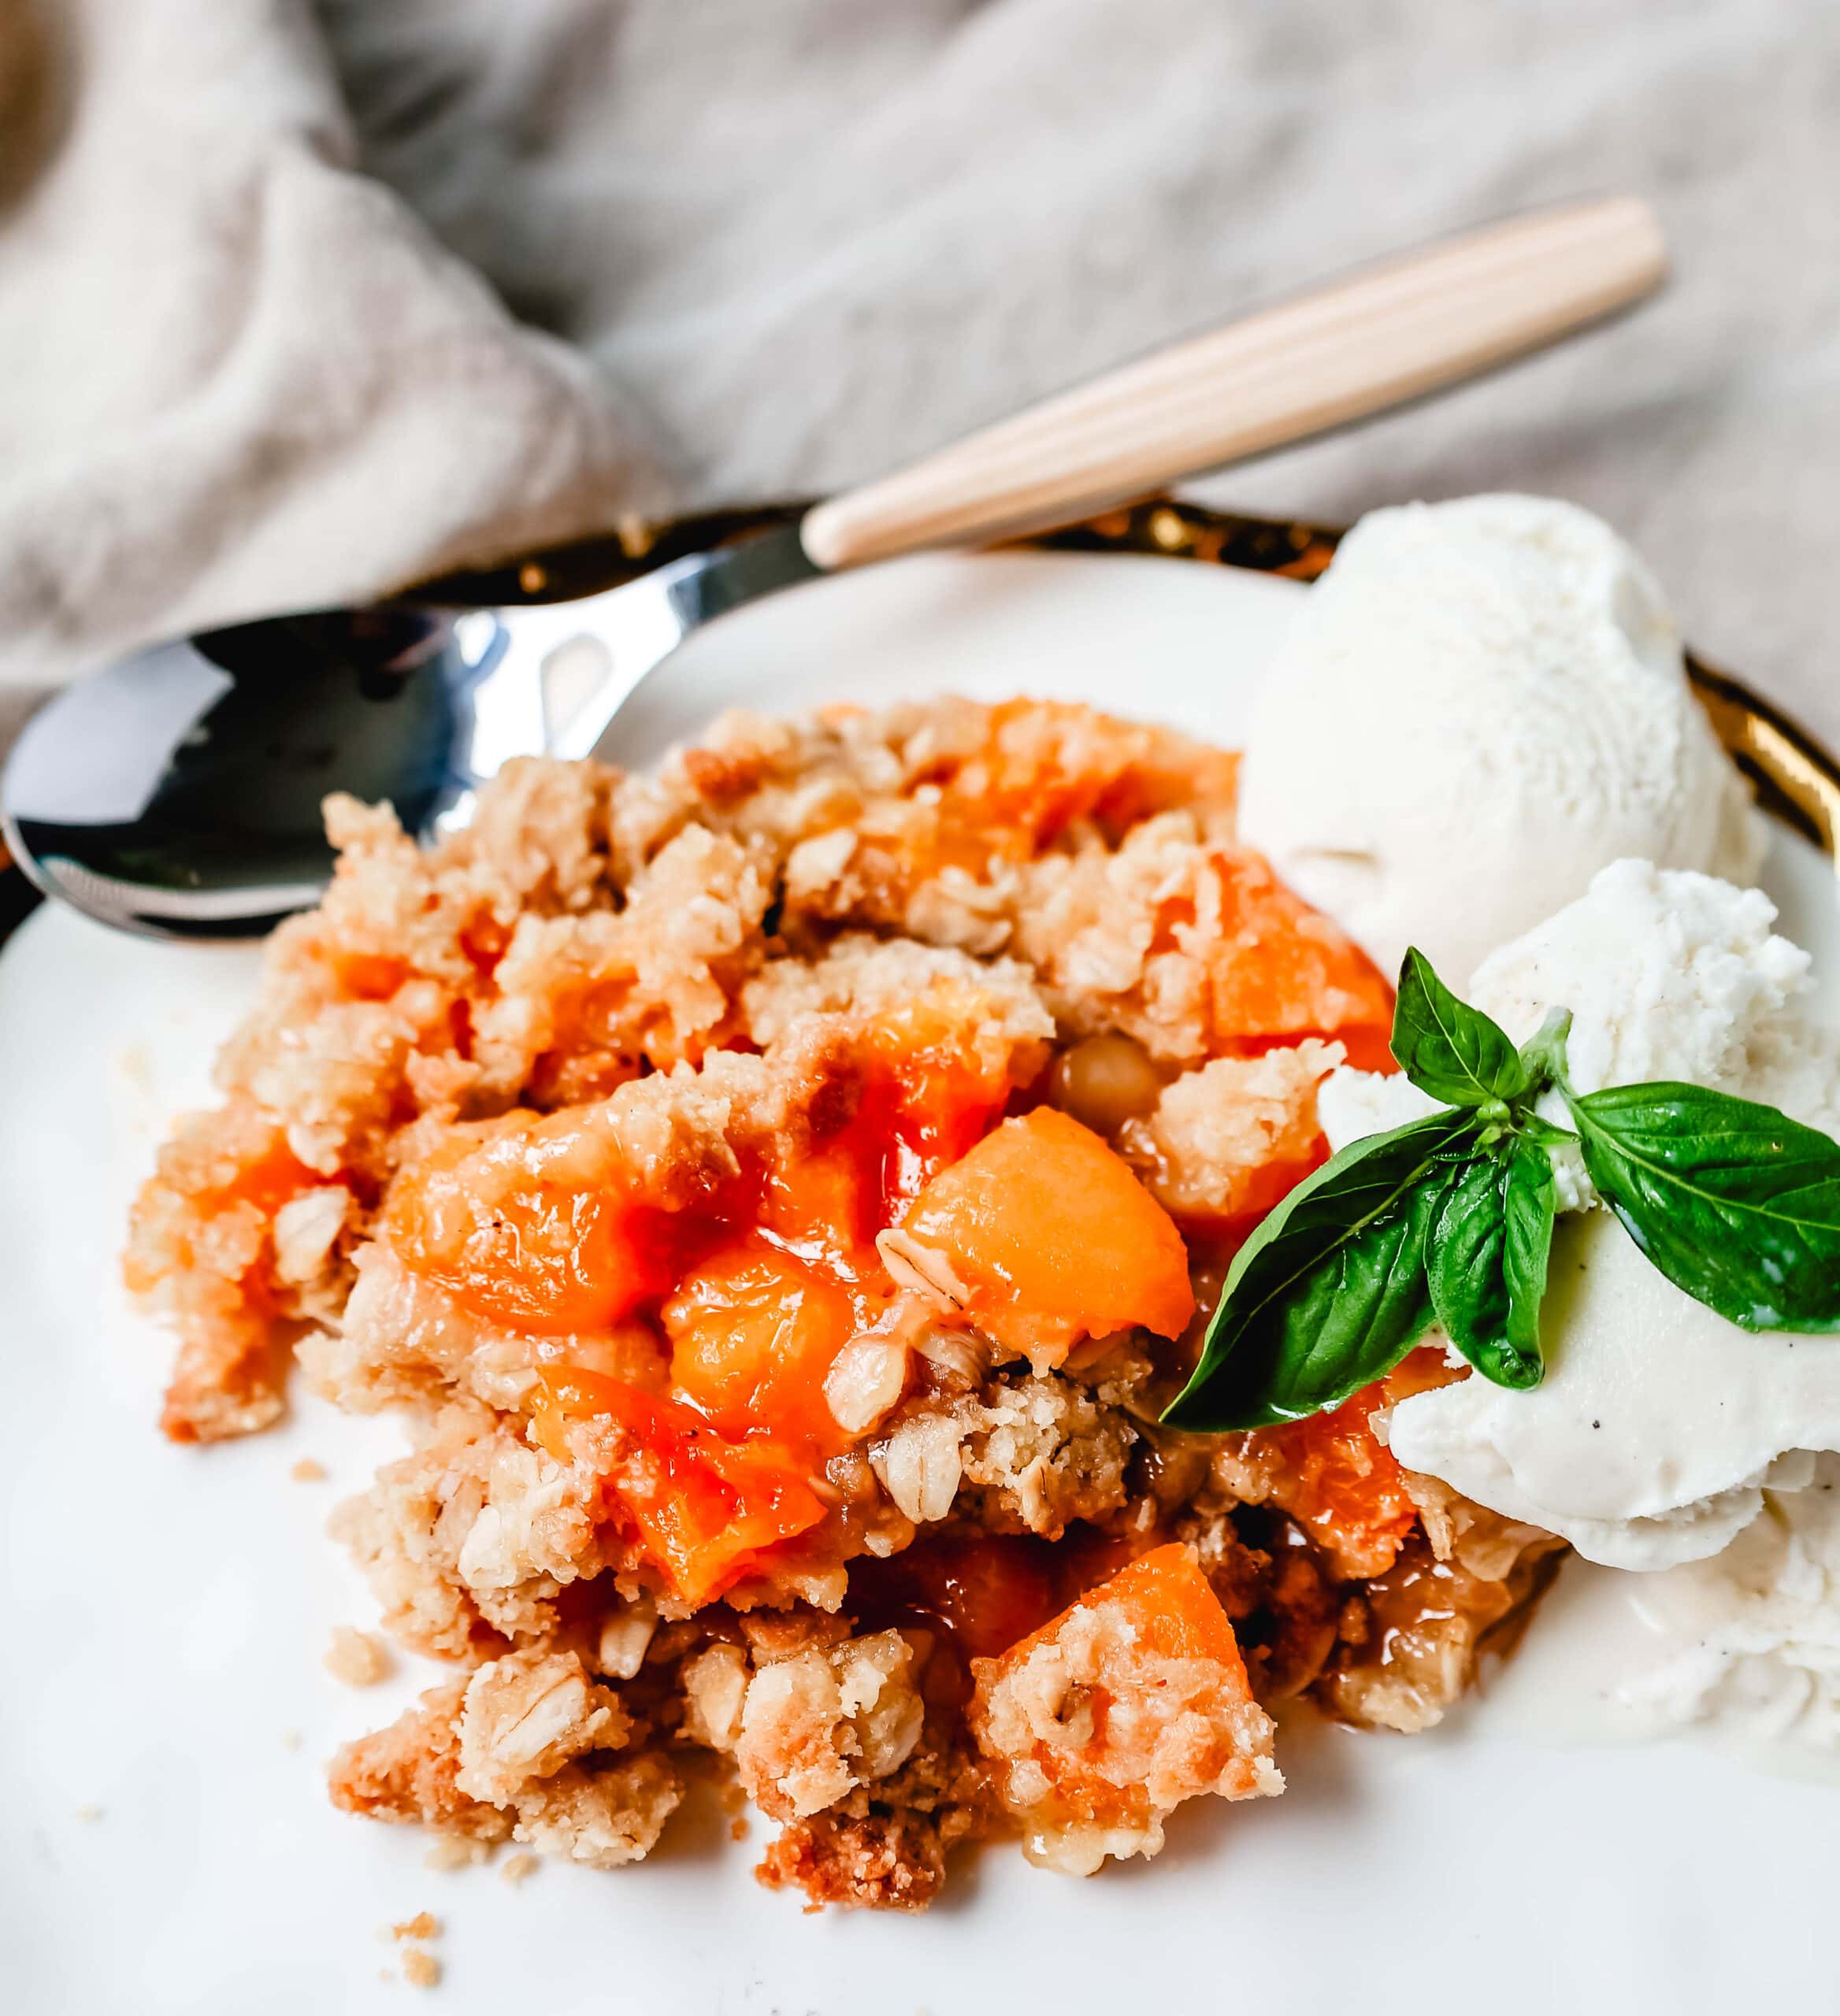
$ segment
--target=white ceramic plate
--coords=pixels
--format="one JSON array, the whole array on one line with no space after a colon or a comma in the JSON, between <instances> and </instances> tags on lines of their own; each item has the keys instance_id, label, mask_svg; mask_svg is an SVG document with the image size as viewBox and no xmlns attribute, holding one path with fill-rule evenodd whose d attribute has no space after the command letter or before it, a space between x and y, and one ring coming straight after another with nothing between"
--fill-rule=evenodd
<instances>
[{"instance_id":1,"label":"white ceramic plate","mask_svg":"<svg viewBox=\"0 0 1840 2016\"><path fill-rule=\"evenodd\" d=\"M1308 2013L1656 2011L1834 2007L1833 1970L1816 1934L1830 1915L1840 1792L1761 1774L1694 1746L1573 1750L1541 1743L1467 1708L1431 1736L1399 1740L1304 1726L1281 1744L1290 1792L1256 1807L1198 1801L1177 1816L1165 1856L1081 1883L1030 1870L1009 1847L971 1858L929 1915L806 1914L749 1875L764 1833L737 1847L718 1816L684 1817L652 1862L610 1875L549 1866L514 1890L490 1866L444 1875L425 1868L425 1837L336 1814L323 1795L322 1762L338 1740L388 1720L437 1670L423 1663L364 1693L342 1690L318 1664L332 1625L375 1618L369 1595L321 1531L327 1509L397 1444L391 1424L343 1420L307 1400L278 1433L202 1452L167 1445L154 1427L168 1346L124 1306L115 1266L125 1210L169 1115L206 1097L208 1058L250 994L254 955L139 944L44 909L0 956L0 1258L6 1375L0 1422L6 1647L0 1660L0 2008L30 2016L401 2010L407 1994L380 1928L426 1909L444 1922L439 2007L543 2016L855 2016L1220 2009ZM1233 743L1251 687L1303 592L1282 580L1141 558L1019 555L922 561L796 591L706 632L635 708L618 753L642 761L729 703L775 709L940 691L1082 698ZM1840 969L1831 873L1811 849L1784 833L1768 873L1789 932ZM325 1483L292 1482L289 1467L310 1455L332 1473Z\"/></svg>"}]
</instances>

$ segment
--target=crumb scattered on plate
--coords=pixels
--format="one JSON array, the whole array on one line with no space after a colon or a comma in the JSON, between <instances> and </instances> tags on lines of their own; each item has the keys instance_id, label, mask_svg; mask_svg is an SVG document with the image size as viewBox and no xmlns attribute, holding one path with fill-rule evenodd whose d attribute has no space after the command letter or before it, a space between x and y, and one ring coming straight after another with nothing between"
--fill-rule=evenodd
<instances>
[{"instance_id":1,"label":"crumb scattered on plate","mask_svg":"<svg viewBox=\"0 0 1840 2016\"><path fill-rule=\"evenodd\" d=\"M404 1952L402 1964L402 1979L410 1985L420 1988L432 1988L439 1984L442 1973L441 1962L423 1949L411 1947Z\"/></svg>"},{"instance_id":2,"label":"crumb scattered on plate","mask_svg":"<svg viewBox=\"0 0 1840 2016\"><path fill-rule=\"evenodd\" d=\"M388 1651L380 1640L352 1626L335 1626L323 1663L327 1672L343 1685L356 1688L370 1686L383 1680L391 1669Z\"/></svg>"},{"instance_id":3,"label":"crumb scattered on plate","mask_svg":"<svg viewBox=\"0 0 1840 2016\"><path fill-rule=\"evenodd\" d=\"M302 1457L292 1466L290 1474L294 1481L305 1483L322 1481L328 1477L328 1473L325 1466L312 1457Z\"/></svg>"},{"instance_id":4,"label":"crumb scattered on plate","mask_svg":"<svg viewBox=\"0 0 1840 2016\"><path fill-rule=\"evenodd\" d=\"M514 1886L521 1885L535 1873L539 1866L539 1857L529 1853L520 1852L509 1857L500 1870L501 1880Z\"/></svg>"}]
</instances>

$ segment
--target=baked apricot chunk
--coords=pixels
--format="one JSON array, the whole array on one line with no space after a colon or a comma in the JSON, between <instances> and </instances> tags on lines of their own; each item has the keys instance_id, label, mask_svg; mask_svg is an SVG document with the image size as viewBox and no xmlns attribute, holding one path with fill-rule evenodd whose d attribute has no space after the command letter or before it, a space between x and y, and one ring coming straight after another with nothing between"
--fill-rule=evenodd
<instances>
[{"instance_id":1,"label":"baked apricot chunk","mask_svg":"<svg viewBox=\"0 0 1840 2016\"><path fill-rule=\"evenodd\" d=\"M1118 1154L1092 1131L1056 1110L1044 1107L1004 1123L926 1187L903 1219L892 1250L944 1294L966 1320L1013 1354L1050 1363L1085 1336L1103 1336L1138 1325L1168 1338L1178 1336L1194 1311L1185 1247L1172 1220Z\"/></svg>"},{"instance_id":2,"label":"baked apricot chunk","mask_svg":"<svg viewBox=\"0 0 1840 2016\"><path fill-rule=\"evenodd\" d=\"M1344 1041L1352 1059L1365 1069L1392 1069L1386 1043L1392 1019L1393 995L1385 979L1340 928L1285 888L1259 855L1242 851L1219 858L1222 926L1233 943L1257 954L1217 962L1210 976L1215 1029L1256 1041L1333 1034Z\"/></svg>"},{"instance_id":3,"label":"baked apricot chunk","mask_svg":"<svg viewBox=\"0 0 1840 2016\"><path fill-rule=\"evenodd\" d=\"M663 1294L674 1275L669 1215L632 1197L617 1146L594 1118L567 1110L545 1118L524 1114L458 1133L395 1182L384 1214L383 1232L407 1267L440 1286L471 1314L539 1335L598 1329L616 1322L644 1299Z\"/></svg>"},{"instance_id":4,"label":"baked apricot chunk","mask_svg":"<svg viewBox=\"0 0 1840 2016\"><path fill-rule=\"evenodd\" d=\"M588 1460L603 1479L613 1517L630 1527L673 1595L695 1605L708 1602L755 1569L764 1553L819 1524L826 1509L811 1487L808 1468L796 1454L769 1440L733 1440L688 1406L595 1374L565 1369L543 1375L532 1421L540 1444L558 1462Z\"/></svg>"},{"instance_id":5,"label":"baked apricot chunk","mask_svg":"<svg viewBox=\"0 0 1840 2016\"><path fill-rule=\"evenodd\" d=\"M724 1431L743 1436L764 1428L827 1451L847 1442L825 1399L825 1380L837 1356L858 1329L858 1308L846 1291L804 1262L755 1236L724 1249L691 1270L662 1307L662 1321L672 1347L671 1378L673 1387Z\"/></svg>"},{"instance_id":6,"label":"baked apricot chunk","mask_svg":"<svg viewBox=\"0 0 1840 2016\"><path fill-rule=\"evenodd\" d=\"M974 1660L971 1725L983 1751L999 1766L1001 1800L1021 1824L1029 1859L1069 1873L1092 1873L1107 1858L1153 1855L1163 1847L1165 1818L1185 1799L1206 1793L1236 1799L1278 1793L1283 1782L1272 1760L1274 1725L1252 1695L1233 1626L1193 1552L1174 1543L1144 1555L998 1658Z\"/></svg>"}]
</instances>

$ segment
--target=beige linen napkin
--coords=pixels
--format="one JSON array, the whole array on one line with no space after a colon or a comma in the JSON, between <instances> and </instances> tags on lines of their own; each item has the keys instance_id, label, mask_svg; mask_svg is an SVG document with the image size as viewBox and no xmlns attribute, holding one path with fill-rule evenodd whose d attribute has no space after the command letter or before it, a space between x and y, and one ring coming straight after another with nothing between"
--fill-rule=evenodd
<instances>
[{"instance_id":1,"label":"beige linen napkin","mask_svg":"<svg viewBox=\"0 0 1840 2016\"><path fill-rule=\"evenodd\" d=\"M356 140L322 46L303 14L249 0L87 0L32 37L32 17L15 6L2 45L13 98L35 96L39 124L7 120L15 205L0 240L0 674L19 687L42 687L112 649L225 617L360 597L469 554L558 538L666 493L655 462L592 364L577 350L516 321L477 274L440 246L403 202L355 170Z\"/></svg>"}]
</instances>

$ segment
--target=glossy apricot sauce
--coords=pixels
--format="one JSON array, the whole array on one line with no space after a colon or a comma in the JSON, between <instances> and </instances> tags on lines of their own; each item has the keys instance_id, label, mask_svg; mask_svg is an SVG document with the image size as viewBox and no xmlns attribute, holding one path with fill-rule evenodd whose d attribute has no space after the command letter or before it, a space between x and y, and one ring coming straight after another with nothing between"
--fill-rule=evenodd
<instances>
[{"instance_id":1,"label":"glossy apricot sauce","mask_svg":"<svg viewBox=\"0 0 1840 2016\"><path fill-rule=\"evenodd\" d=\"M1137 1329L1174 1340L1195 1314L1189 1254L1181 1230L1108 1142L977 1055L963 1004L919 999L879 1019L855 1040L845 1076L815 1098L794 1137L742 1154L690 1154L649 1180L636 1173L614 1100L462 1125L391 1185L381 1233L403 1263L480 1321L526 1337L540 1377L530 1408L536 1437L558 1460L589 1458L605 1480L607 1508L676 1595L694 1604L718 1597L823 1521L837 1499L825 1466L858 1440L833 1417L825 1381L851 1340L887 1332L919 1274L937 1325L974 1329L1011 1355L1050 1365L1082 1339ZM897 1281L876 1241L892 1231L911 1262ZM1296 976L1280 946L1272 954L1285 991ZM1347 947L1348 975L1371 971Z\"/></svg>"},{"instance_id":2,"label":"glossy apricot sauce","mask_svg":"<svg viewBox=\"0 0 1840 2016\"><path fill-rule=\"evenodd\" d=\"M896 1627L926 1632L930 1643L922 1687L929 1707L954 1714L963 1711L973 1693L972 1661L996 1658L1039 1633L1081 1597L1156 1546L1156 1535L1116 1537L1084 1525L1074 1525L1053 1543L1032 1534L924 1533L912 1546L884 1559L865 1555L850 1565L848 1608L865 1630Z\"/></svg>"},{"instance_id":3,"label":"glossy apricot sauce","mask_svg":"<svg viewBox=\"0 0 1840 2016\"><path fill-rule=\"evenodd\" d=\"M1281 1454L1289 1473L1278 1499L1286 1512L1331 1556L1363 1575L1380 1573L1390 1565L1418 1517L1399 1462L1374 1433L1370 1418L1384 1400L1383 1382L1376 1382L1335 1409L1257 1433Z\"/></svg>"}]
</instances>

